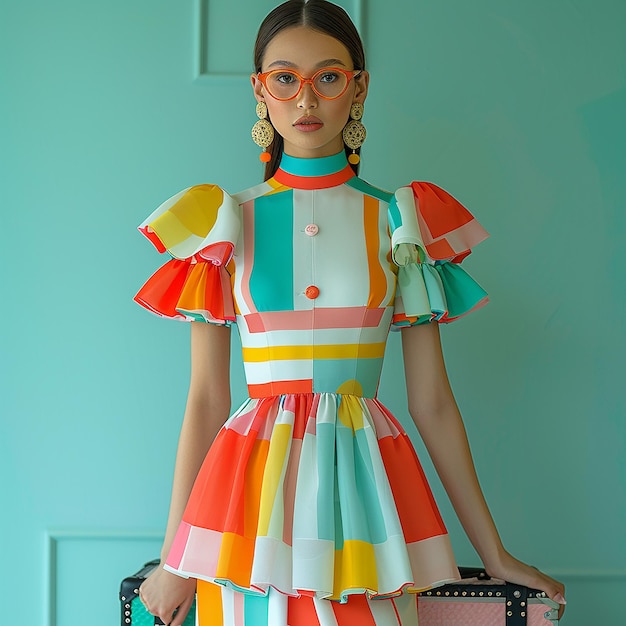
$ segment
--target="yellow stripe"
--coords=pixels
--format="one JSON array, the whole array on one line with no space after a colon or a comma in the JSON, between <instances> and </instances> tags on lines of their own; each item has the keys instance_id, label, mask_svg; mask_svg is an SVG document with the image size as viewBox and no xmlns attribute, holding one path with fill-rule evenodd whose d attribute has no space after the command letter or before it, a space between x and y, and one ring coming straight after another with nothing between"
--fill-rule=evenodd
<instances>
[{"instance_id":1,"label":"yellow stripe","mask_svg":"<svg viewBox=\"0 0 626 626\"><path fill-rule=\"evenodd\" d=\"M386 343L330 345L278 346L266 348L242 348L244 362L264 362L276 360L305 360L318 359L322 360L335 359L364 358L380 358L384 356L385 344Z\"/></svg>"},{"instance_id":2,"label":"yellow stripe","mask_svg":"<svg viewBox=\"0 0 626 626\"><path fill-rule=\"evenodd\" d=\"M363 409L358 398L353 395L346 395L341 401L338 408L337 415L338 419L349 429L353 430L353 433L364 428Z\"/></svg>"},{"instance_id":3,"label":"yellow stripe","mask_svg":"<svg viewBox=\"0 0 626 626\"><path fill-rule=\"evenodd\" d=\"M288 450L292 428L290 424L276 424L273 429L269 446L269 450L263 476L257 535L268 537L272 513L276 507L275 503Z\"/></svg>"},{"instance_id":4,"label":"yellow stripe","mask_svg":"<svg viewBox=\"0 0 626 626\"><path fill-rule=\"evenodd\" d=\"M334 586L332 600L338 600L342 591L355 588L360 589L378 590L378 583L376 569L376 561L373 546L367 542L356 540L346 540L343 545L343 549L335 551Z\"/></svg>"},{"instance_id":5,"label":"yellow stripe","mask_svg":"<svg viewBox=\"0 0 626 626\"><path fill-rule=\"evenodd\" d=\"M170 208L150 223L150 227L155 231L167 249L171 248L193 235L204 238L214 226L217 218L218 211L223 202L224 193L217 185L200 185L191 188Z\"/></svg>"},{"instance_id":6,"label":"yellow stripe","mask_svg":"<svg viewBox=\"0 0 626 626\"><path fill-rule=\"evenodd\" d=\"M290 188L283 184L278 182L273 177L264 182L266 182L272 189L264 195L268 195L290 189Z\"/></svg>"}]
</instances>

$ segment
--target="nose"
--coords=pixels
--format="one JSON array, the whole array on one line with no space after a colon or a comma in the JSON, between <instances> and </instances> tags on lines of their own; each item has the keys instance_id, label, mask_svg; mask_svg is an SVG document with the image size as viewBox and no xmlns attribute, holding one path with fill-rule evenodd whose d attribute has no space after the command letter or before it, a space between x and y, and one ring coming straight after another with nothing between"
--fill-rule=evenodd
<instances>
[{"instance_id":1,"label":"nose","mask_svg":"<svg viewBox=\"0 0 626 626\"><path fill-rule=\"evenodd\" d=\"M304 82L301 90L298 96L297 107L304 109L317 108L318 100L310 82Z\"/></svg>"}]
</instances>

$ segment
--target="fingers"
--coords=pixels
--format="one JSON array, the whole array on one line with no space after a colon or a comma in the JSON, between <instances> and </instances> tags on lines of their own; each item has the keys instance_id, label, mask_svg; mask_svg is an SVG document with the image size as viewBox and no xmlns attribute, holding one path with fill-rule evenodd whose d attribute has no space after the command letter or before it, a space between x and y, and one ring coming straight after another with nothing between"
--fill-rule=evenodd
<instances>
[{"instance_id":1,"label":"fingers","mask_svg":"<svg viewBox=\"0 0 626 626\"><path fill-rule=\"evenodd\" d=\"M173 624L172 620L173 610L168 608L168 609L151 604L149 600L147 599L143 584L139 588L139 597L147 612L155 617L154 624L157 625L166 625Z\"/></svg>"},{"instance_id":2,"label":"fingers","mask_svg":"<svg viewBox=\"0 0 626 626\"><path fill-rule=\"evenodd\" d=\"M536 571L538 575L537 582L530 585L545 592L550 599L560 605L558 612L559 621L564 613L566 603L565 594L565 589L564 584L537 570Z\"/></svg>"},{"instance_id":3,"label":"fingers","mask_svg":"<svg viewBox=\"0 0 626 626\"><path fill-rule=\"evenodd\" d=\"M181 604L171 622L170 621L170 626L182 626L187 616L195 598L193 597L187 599Z\"/></svg>"},{"instance_id":4,"label":"fingers","mask_svg":"<svg viewBox=\"0 0 626 626\"><path fill-rule=\"evenodd\" d=\"M487 569L488 574L493 577L499 578L535 589L542 591L552 600L560 605L559 610L559 618L563 615L565 604L565 587L562 583L545 574L533 566L529 566L518 560L506 553L506 558Z\"/></svg>"}]
</instances>

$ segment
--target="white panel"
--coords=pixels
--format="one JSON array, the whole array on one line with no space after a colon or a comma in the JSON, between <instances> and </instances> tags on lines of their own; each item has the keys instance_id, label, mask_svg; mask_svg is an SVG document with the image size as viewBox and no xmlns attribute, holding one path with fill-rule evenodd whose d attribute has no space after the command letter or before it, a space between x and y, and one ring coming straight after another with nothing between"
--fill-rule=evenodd
<instances>
[{"instance_id":1,"label":"white panel","mask_svg":"<svg viewBox=\"0 0 626 626\"><path fill-rule=\"evenodd\" d=\"M247 3L243 9L242 4L235 2L220 2L216 0L195 0L196 29L195 62L194 76L198 80L220 78L233 79L247 79L253 69L252 64L253 49L257 31L264 17L280 3L276 0L257 0L253 3ZM364 0L338 0L335 2L346 10L363 37L364 15Z\"/></svg>"},{"instance_id":2,"label":"white panel","mask_svg":"<svg viewBox=\"0 0 626 626\"><path fill-rule=\"evenodd\" d=\"M163 538L161 533L150 531L143 532L105 531L59 531L48 532L46 544L48 566L46 572L47 579L46 626L75 626L88 623L92 626L107 626L120 623L120 604L118 596L121 581L139 570L146 561L158 558Z\"/></svg>"}]
</instances>

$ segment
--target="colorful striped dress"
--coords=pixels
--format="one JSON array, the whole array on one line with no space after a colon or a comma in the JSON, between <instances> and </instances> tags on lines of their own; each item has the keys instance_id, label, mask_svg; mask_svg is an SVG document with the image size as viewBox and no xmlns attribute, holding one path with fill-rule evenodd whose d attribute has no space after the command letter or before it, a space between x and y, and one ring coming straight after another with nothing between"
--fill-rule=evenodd
<instances>
[{"instance_id":1,"label":"colorful striped dress","mask_svg":"<svg viewBox=\"0 0 626 626\"><path fill-rule=\"evenodd\" d=\"M139 228L170 260L150 278L134 299L151 311L167 318L236 325L240 335L249 397L224 425L203 462L165 565L168 570L198 580L198 623L202 626L320 626L413 625L417 623L417 592L459 578L447 533L413 447L402 426L376 397L388 330L432 321L449 322L486 303L486 292L458 265L487 234L471 214L451 196L431 183L415 182L390 194L356 177L342 153L329 157L305 160L284 155L274 178L234 196L211 184L188 188L162 204Z\"/></svg>"}]
</instances>

